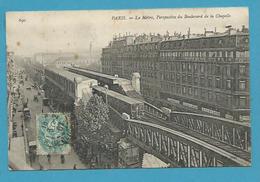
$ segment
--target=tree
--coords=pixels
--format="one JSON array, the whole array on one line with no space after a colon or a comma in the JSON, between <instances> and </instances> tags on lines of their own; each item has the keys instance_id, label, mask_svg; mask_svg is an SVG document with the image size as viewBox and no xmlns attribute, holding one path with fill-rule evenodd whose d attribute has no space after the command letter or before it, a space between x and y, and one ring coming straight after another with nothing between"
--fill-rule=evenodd
<instances>
[{"instance_id":1,"label":"tree","mask_svg":"<svg viewBox=\"0 0 260 182\"><path fill-rule=\"evenodd\" d=\"M79 155L79 156L83 162L88 162L92 159L93 155L98 153L101 150L99 150L106 140L107 137L109 137L110 133L107 128L106 124L109 120L108 114L109 110L107 105L104 103L102 98L97 95L93 95L89 100L87 103L85 100L80 100L79 103L78 110L76 114L77 120L78 120L77 133L78 150L77 151ZM90 152L90 156L88 155Z\"/></svg>"}]
</instances>

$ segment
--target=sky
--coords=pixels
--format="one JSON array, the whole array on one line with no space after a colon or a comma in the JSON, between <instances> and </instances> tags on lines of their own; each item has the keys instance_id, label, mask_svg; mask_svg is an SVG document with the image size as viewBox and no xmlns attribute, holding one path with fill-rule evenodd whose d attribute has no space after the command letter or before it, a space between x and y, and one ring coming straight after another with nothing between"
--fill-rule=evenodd
<instances>
[{"instance_id":1,"label":"sky","mask_svg":"<svg viewBox=\"0 0 260 182\"><path fill-rule=\"evenodd\" d=\"M123 35L127 32L132 34L155 33L165 34L167 30L171 35L175 32L186 34L189 27L192 33L204 33L204 27L208 30L212 30L216 27L217 31L225 31L225 25L231 25L235 28L241 28L244 24L247 28L249 23L248 16L248 8L240 8L218 8L190 9L156 9L134 10L108 10L104 11L99 10L83 11L63 11L7 12L6 17L6 42L8 51L14 51L16 55L31 56L36 53L43 52L87 52L91 43L94 51L99 50L107 45L112 39L115 34L119 34ZM125 20L117 20L117 16L123 16ZM143 16L150 17L154 19L142 19ZM171 17L166 19L158 18L164 16Z\"/></svg>"}]
</instances>

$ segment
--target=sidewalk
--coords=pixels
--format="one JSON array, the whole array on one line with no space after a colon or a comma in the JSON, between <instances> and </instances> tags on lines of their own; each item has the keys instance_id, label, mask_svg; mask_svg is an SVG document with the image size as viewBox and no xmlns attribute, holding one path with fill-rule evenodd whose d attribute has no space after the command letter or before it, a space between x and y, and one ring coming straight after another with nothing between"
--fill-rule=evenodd
<instances>
[{"instance_id":1,"label":"sidewalk","mask_svg":"<svg viewBox=\"0 0 260 182\"><path fill-rule=\"evenodd\" d=\"M32 80L31 82L29 78L25 83L22 89L23 89L23 93L26 99L27 97L28 99L28 108L30 109L31 113L31 118L29 121L25 121L25 126L28 130L27 134L28 138L28 142L35 141L36 141L36 116L37 114L46 113L52 112L50 107L46 106L43 106L42 95L38 95L38 90L33 88L29 89L25 89L31 86L32 84ZM36 161L32 163L32 168L39 170L40 168L40 164L43 168L43 170L54 169L73 169L73 168L76 163L76 168L79 169L86 169L86 167L79 159L76 153L72 149L71 153L63 156L65 156L65 162L63 165L61 162L60 155L51 155L51 162L49 163L46 155L38 155ZM34 95L37 95L38 99L38 103L33 100Z\"/></svg>"},{"instance_id":2,"label":"sidewalk","mask_svg":"<svg viewBox=\"0 0 260 182\"><path fill-rule=\"evenodd\" d=\"M24 137L16 137L11 139L10 148L10 149L8 153L9 165L15 170L34 170L26 163L25 148L24 141Z\"/></svg>"},{"instance_id":3,"label":"sidewalk","mask_svg":"<svg viewBox=\"0 0 260 182\"><path fill-rule=\"evenodd\" d=\"M36 159L36 162L32 164L32 167L35 169L40 169L40 164L43 168L43 170L54 169L73 169L73 168L76 163L76 168L79 169L86 169L87 167L81 162L76 154L73 149L72 149L71 153L63 156L65 156L65 162L62 164L61 162L60 155L51 155L51 160L49 164L47 157L48 156L42 156L44 155L38 156L38 162Z\"/></svg>"}]
</instances>

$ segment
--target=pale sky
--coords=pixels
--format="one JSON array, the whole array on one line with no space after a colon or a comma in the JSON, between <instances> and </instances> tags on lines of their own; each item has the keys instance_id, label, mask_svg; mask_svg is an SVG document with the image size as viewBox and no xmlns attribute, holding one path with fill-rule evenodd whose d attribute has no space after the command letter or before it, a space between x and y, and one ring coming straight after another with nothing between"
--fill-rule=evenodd
<instances>
[{"instance_id":1,"label":"pale sky","mask_svg":"<svg viewBox=\"0 0 260 182\"><path fill-rule=\"evenodd\" d=\"M8 51L14 51L16 55L26 55L30 56L39 52L76 52L88 51L90 42L92 42L93 48L99 49L106 46L112 39L114 34L119 34L124 35L127 31L133 34L152 33L156 33L165 34L167 30L171 35L175 32L186 34L189 27L192 33L204 33L204 27L208 30L214 30L215 26L219 32L225 31L225 25L231 25L235 28L241 29L242 25L248 26L248 8L206 8L204 9L163 9L129 10L111 10L71 11L21 12L8 12L6 15L6 26ZM144 16L153 16L154 20L130 20L129 17ZM215 18L183 18L187 15L213 15ZM157 19L157 15L162 16L176 16L181 15L183 19ZM112 16L125 16L127 20L113 20ZM226 15L226 18L216 18L217 14Z\"/></svg>"}]
</instances>

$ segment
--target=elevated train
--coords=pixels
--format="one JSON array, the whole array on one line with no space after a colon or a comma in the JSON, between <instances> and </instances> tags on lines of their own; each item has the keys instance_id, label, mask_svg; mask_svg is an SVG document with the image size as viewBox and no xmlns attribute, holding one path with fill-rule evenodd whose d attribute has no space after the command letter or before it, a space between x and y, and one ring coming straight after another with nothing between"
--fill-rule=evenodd
<instances>
[{"instance_id":1,"label":"elevated train","mask_svg":"<svg viewBox=\"0 0 260 182\"><path fill-rule=\"evenodd\" d=\"M131 119L140 119L143 115L144 117L144 102L141 101L136 99L131 98L113 91L99 86L95 86L91 89L93 89L93 94L96 94L102 97L103 97L104 101L106 102L113 108L122 114L125 113L129 115Z\"/></svg>"}]
</instances>

